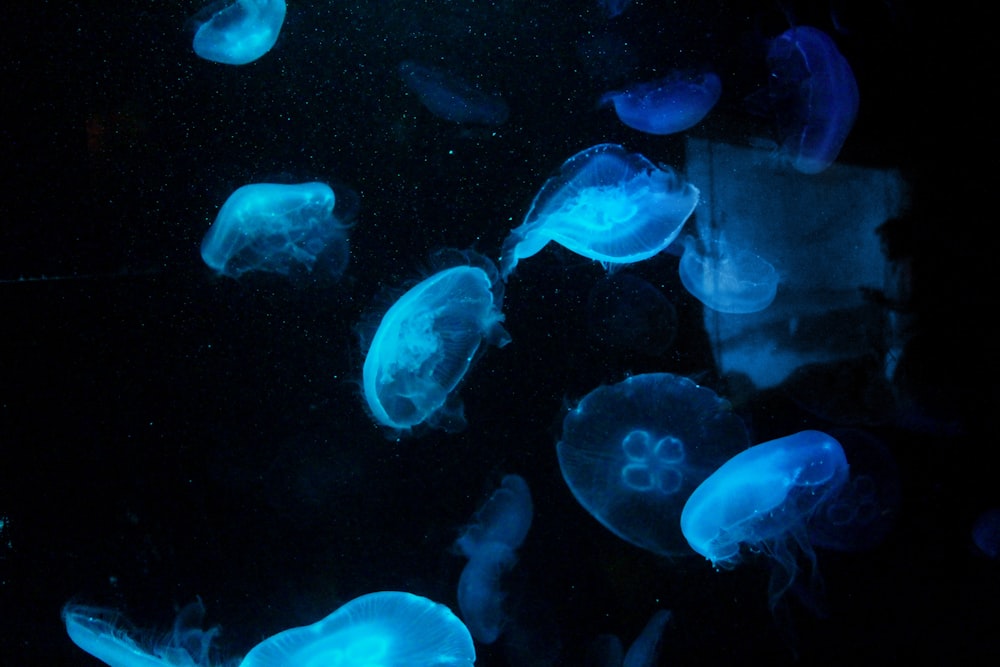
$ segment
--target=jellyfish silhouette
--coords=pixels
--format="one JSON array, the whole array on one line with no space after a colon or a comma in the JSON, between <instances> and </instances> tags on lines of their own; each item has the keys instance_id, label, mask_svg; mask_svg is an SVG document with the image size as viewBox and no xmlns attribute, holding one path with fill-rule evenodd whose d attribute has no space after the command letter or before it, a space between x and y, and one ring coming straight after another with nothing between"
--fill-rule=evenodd
<instances>
[{"instance_id":1,"label":"jellyfish silhouette","mask_svg":"<svg viewBox=\"0 0 1000 667\"><path fill-rule=\"evenodd\" d=\"M807 562L813 590L819 587L815 553L808 539L807 524L817 508L838 492L848 477L848 464L841 444L827 434L811 429L757 445L734 456L700 484L688 498L680 517L680 527L690 546L717 567L733 567L739 562L742 546L767 554L774 562L768 590L769 603L773 607L796 579L800 555Z\"/></svg>"},{"instance_id":2,"label":"jellyfish silhouette","mask_svg":"<svg viewBox=\"0 0 1000 667\"><path fill-rule=\"evenodd\" d=\"M198 24L193 41L193 48L198 57L223 64L242 65L255 61L268 52L275 44L283 24L286 12L286 0L226 0L210 4L194 17L194 22Z\"/></svg>"},{"instance_id":3,"label":"jellyfish silhouette","mask_svg":"<svg viewBox=\"0 0 1000 667\"><path fill-rule=\"evenodd\" d=\"M675 340L678 328L678 320L676 310L671 302L661 291L645 280L628 273L614 273L603 278L596 283L588 295L588 330L591 337L608 349L640 352L651 355L661 355L669 349Z\"/></svg>"},{"instance_id":4,"label":"jellyfish silhouette","mask_svg":"<svg viewBox=\"0 0 1000 667\"><path fill-rule=\"evenodd\" d=\"M679 517L689 494L720 465L750 444L743 420L733 412L728 401L688 379L668 373L653 373L633 376L617 384L599 387L584 397L564 418L561 439L556 447L562 474L575 498L595 518L620 538L647 550L667 557L692 554L679 528Z\"/></svg>"},{"instance_id":5,"label":"jellyfish silhouette","mask_svg":"<svg viewBox=\"0 0 1000 667\"><path fill-rule=\"evenodd\" d=\"M417 95L423 105L437 117L456 123L468 123L486 125L501 125L507 120L509 113L508 105L500 95L484 92L471 84L441 69L428 66L412 61L403 61L397 69L405 85Z\"/></svg>"},{"instance_id":6,"label":"jellyfish silhouette","mask_svg":"<svg viewBox=\"0 0 1000 667\"><path fill-rule=\"evenodd\" d=\"M776 298L779 281L778 273L769 262L746 249L736 248L723 239L712 240L703 245L692 237L685 237L684 250L679 266L679 272L682 283L687 290L707 307L718 312L738 314L759 312L768 307Z\"/></svg>"},{"instance_id":7,"label":"jellyfish silhouette","mask_svg":"<svg viewBox=\"0 0 1000 667\"><path fill-rule=\"evenodd\" d=\"M613 106L618 117L628 127L651 134L660 135L674 134L689 129L701 121L718 101L722 91L720 78L714 73L693 74L681 71L675 71L665 78L631 85L622 90L605 93L599 100L599 106Z\"/></svg>"},{"instance_id":8,"label":"jellyfish silhouette","mask_svg":"<svg viewBox=\"0 0 1000 667\"><path fill-rule=\"evenodd\" d=\"M474 251L438 253L438 260L451 264L423 280L398 298L382 317L367 347L363 368L364 397L374 419L395 432L405 432L419 425L455 431L465 427L464 409L456 389L486 344L502 347L511 340L502 324L504 317L501 311L503 288L494 264Z\"/></svg>"},{"instance_id":9,"label":"jellyfish silhouette","mask_svg":"<svg viewBox=\"0 0 1000 667\"><path fill-rule=\"evenodd\" d=\"M992 508L982 512L973 523L972 532L973 542L980 551L991 559L1000 559L1000 508Z\"/></svg>"},{"instance_id":10,"label":"jellyfish silhouette","mask_svg":"<svg viewBox=\"0 0 1000 667\"><path fill-rule=\"evenodd\" d=\"M618 265L642 261L664 250L677 236L698 202L699 190L667 166L657 167L640 154L626 152L622 145L600 144L580 152L565 162L558 175L548 180L537 194L522 225L513 230L504 242L501 255L501 275L506 279L520 260L534 255L552 240L579 255L599 261L609 270Z\"/></svg>"}]
</instances>

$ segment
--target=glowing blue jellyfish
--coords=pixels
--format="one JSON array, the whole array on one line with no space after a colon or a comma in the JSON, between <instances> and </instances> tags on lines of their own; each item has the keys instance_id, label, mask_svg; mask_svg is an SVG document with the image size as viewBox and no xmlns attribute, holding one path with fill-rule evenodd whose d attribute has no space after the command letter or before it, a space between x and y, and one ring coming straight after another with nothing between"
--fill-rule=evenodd
<instances>
[{"instance_id":1,"label":"glowing blue jellyfish","mask_svg":"<svg viewBox=\"0 0 1000 667\"><path fill-rule=\"evenodd\" d=\"M667 373L635 375L615 385L599 387L584 397L565 417L557 453L562 473L576 500L602 524L625 541L658 554L672 556L691 554L677 523L689 494L721 464L750 444L745 425L726 400L686 378Z\"/></svg>"},{"instance_id":2,"label":"glowing blue jellyfish","mask_svg":"<svg viewBox=\"0 0 1000 667\"><path fill-rule=\"evenodd\" d=\"M718 567L730 567L739 562L741 547L745 545L755 551L767 553L776 562L769 585L769 599L773 607L795 579L798 569L794 544L810 564L810 575L816 578L815 553L807 538L807 524L816 509L838 492L848 477L848 464L839 441L824 433L809 430L757 445L733 457L700 484L687 500L680 518L680 527L690 546Z\"/></svg>"},{"instance_id":3,"label":"glowing blue jellyfish","mask_svg":"<svg viewBox=\"0 0 1000 667\"><path fill-rule=\"evenodd\" d=\"M423 105L437 117L456 123L467 123L487 125L500 125L507 120L509 113L508 105L500 95L483 91L463 80L440 69L423 65L412 61L404 61L399 66L399 73L405 85L417 95Z\"/></svg>"},{"instance_id":4,"label":"glowing blue jellyfish","mask_svg":"<svg viewBox=\"0 0 1000 667\"><path fill-rule=\"evenodd\" d=\"M226 0L208 5L195 20L204 15L205 19L197 29L193 42L193 48L196 54L204 59L224 64L241 65L255 61L266 53L274 46L284 21L286 10L286 0Z\"/></svg>"},{"instance_id":5,"label":"glowing blue jellyfish","mask_svg":"<svg viewBox=\"0 0 1000 667\"><path fill-rule=\"evenodd\" d=\"M680 279L685 288L707 307L718 312L738 314L759 312L768 307L776 297L779 281L778 273L769 262L748 250L734 247L724 240L713 240L703 245L691 237L685 237L684 250L679 266Z\"/></svg>"},{"instance_id":6,"label":"glowing blue jellyfish","mask_svg":"<svg viewBox=\"0 0 1000 667\"><path fill-rule=\"evenodd\" d=\"M346 266L348 254L347 237L348 224L334 216L335 195L330 186L319 181L299 184L253 184L240 187L225 202L201 243L201 254L205 263L220 274L236 278L248 271L264 271L289 275L296 267L311 272L317 264L332 276L339 276Z\"/></svg>"},{"instance_id":7,"label":"glowing blue jellyfish","mask_svg":"<svg viewBox=\"0 0 1000 667\"><path fill-rule=\"evenodd\" d=\"M240 667L281 667L315 665L335 665L339 667L432 667L472 666L475 660L475 652L471 636L461 621L445 606L419 596L403 592L378 592L361 596L345 604L317 623L280 632L254 647L240 663Z\"/></svg>"},{"instance_id":8,"label":"glowing blue jellyfish","mask_svg":"<svg viewBox=\"0 0 1000 667\"><path fill-rule=\"evenodd\" d=\"M209 667L211 643L218 631L218 627L207 630L200 629L205 610L200 600L184 607L177 616L172 632L159 644L151 646L142 646L133 637L137 632L124 627L120 614L111 610L68 603L62 610L62 617L71 640L81 649L112 667Z\"/></svg>"},{"instance_id":9,"label":"glowing blue jellyfish","mask_svg":"<svg viewBox=\"0 0 1000 667\"><path fill-rule=\"evenodd\" d=\"M460 577L458 588L458 599L461 615L474 639L485 644L493 643L502 632L507 618L503 606L505 596L500 586L500 578L516 564L516 551L524 540L533 519L533 504L527 484L519 475L506 475L500 486L476 514L472 522L454 544L456 549L469 560Z\"/></svg>"},{"instance_id":10,"label":"glowing blue jellyfish","mask_svg":"<svg viewBox=\"0 0 1000 667\"><path fill-rule=\"evenodd\" d=\"M502 323L504 317L501 311L503 287L492 261L474 252L454 252L450 261L454 264L428 277L401 296L385 313L368 345L363 368L363 391L368 406L377 422L393 430L404 431L422 424L453 431L465 426L463 405L455 390L483 348L483 343L502 347L511 340Z\"/></svg>"},{"instance_id":11,"label":"glowing blue jellyfish","mask_svg":"<svg viewBox=\"0 0 1000 667\"><path fill-rule=\"evenodd\" d=\"M836 159L855 121L859 105L859 94L855 77L849 64L828 35L814 27L801 26L790 29L772 41L767 56L770 73L771 95L781 128L782 151L789 157L794 168L802 173L813 174L823 171Z\"/></svg>"},{"instance_id":12,"label":"glowing blue jellyfish","mask_svg":"<svg viewBox=\"0 0 1000 667\"><path fill-rule=\"evenodd\" d=\"M651 134L666 135L684 131L699 123L716 104L721 94L721 81L717 75L710 72L698 75L677 71L667 77L653 81L634 84L620 91L612 91L605 94L599 100L599 106L613 105L619 119L628 127Z\"/></svg>"},{"instance_id":13,"label":"glowing blue jellyfish","mask_svg":"<svg viewBox=\"0 0 1000 667\"><path fill-rule=\"evenodd\" d=\"M698 202L699 191L668 167L658 168L642 155L628 153L618 144L600 144L580 152L564 163L559 174L548 180L536 196L522 225L512 231L504 243L501 256L501 271L505 279L513 271L519 260L537 254L548 242L553 241L580 255L599 261L607 268L648 259L666 248L677 236Z\"/></svg>"}]
</instances>

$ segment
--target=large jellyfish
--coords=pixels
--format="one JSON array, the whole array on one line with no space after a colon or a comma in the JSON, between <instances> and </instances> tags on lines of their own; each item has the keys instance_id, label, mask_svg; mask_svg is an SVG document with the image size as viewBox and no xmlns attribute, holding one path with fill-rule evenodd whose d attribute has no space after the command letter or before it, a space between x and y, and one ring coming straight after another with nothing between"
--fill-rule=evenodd
<instances>
[{"instance_id":1,"label":"large jellyfish","mask_svg":"<svg viewBox=\"0 0 1000 667\"><path fill-rule=\"evenodd\" d=\"M404 61L399 66L398 71L405 85L417 95L423 105L437 117L456 123L469 123L487 125L500 125L507 120L509 113L508 105L499 94L485 92L465 81L443 70L411 61Z\"/></svg>"},{"instance_id":2,"label":"large jellyfish","mask_svg":"<svg viewBox=\"0 0 1000 667\"><path fill-rule=\"evenodd\" d=\"M691 547L717 567L729 567L738 564L742 546L767 554L775 561L768 592L772 609L797 576L799 553L808 561L810 577L817 577L814 552L807 535L807 524L817 508L838 492L848 477L848 464L842 447L837 440L825 433L809 430L759 444L734 456L700 484L688 498L680 518L681 531Z\"/></svg>"},{"instance_id":3,"label":"large jellyfish","mask_svg":"<svg viewBox=\"0 0 1000 667\"><path fill-rule=\"evenodd\" d=\"M501 576L516 564L516 552L525 538L533 518L533 505L529 489L524 479L516 474L503 477L500 487L477 512L472 522L454 544L457 550L469 560L460 577L458 588L458 601L462 617L474 639L485 644L493 643L504 629L506 614L503 606L505 595L501 588Z\"/></svg>"},{"instance_id":4,"label":"large jellyfish","mask_svg":"<svg viewBox=\"0 0 1000 667\"><path fill-rule=\"evenodd\" d=\"M378 592L361 596L345 604L323 619L309 626L294 628L278 633L254 647L241 662L239 667L271 667L335 665L342 667L441 667L472 666L476 660L472 638L463 623L445 606L419 596L403 592Z\"/></svg>"},{"instance_id":5,"label":"large jellyfish","mask_svg":"<svg viewBox=\"0 0 1000 667\"><path fill-rule=\"evenodd\" d=\"M336 198L331 186L319 181L297 184L253 184L240 187L227 199L202 241L201 254L206 264L220 274L236 278L248 271L264 271L288 275L297 267L310 272L319 265L332 276L339 276L345 268L348 257L347 231L349 222L333 215Z\"/></svg>"},{"instance_id":6,"label":"large jellyfish","mask_svg":"<svg viewBox=\"0 0 1000 667\"><path fill-rule=\"evenodd\" d=\"M266 53L274 46L284 21L286 10L286 0L223 0L209 5L195 17L195 21L200 23L193 40L193 48L196 54L204 59L224 64L241 65L255 61Z\"/></svg>"},{"instance_id":7,"label":"large jellyfish","mask_svg":"<svg viewBox=\"0 0 1000 667\"><path fill-rule=\"evenodd\" d=\"M396 431L405 431L421 424L453 431L462 429L465 424L463 405L456 392L457 387L483 348L483 343L502 347L511 340L503 325L502 303L503 285L492 262L478 253L453 251L446 258L452 266L438 271L404 293L385 313L367 347L363 370L363 391L368 406L376 422Z\"/></svg>"},{"instance_id":8,"label":"large jellyfish","mask_svg":"<svg viewBox=\"0 0 1000 667\"><path fill-rule=\"evenodd\" d=\"M758 312L768 307L776 297L779 281L778 273L768 261L748 250L735 247L723 239L716 239L703 243L687 236L684 240L684 251L679 266L679 272L682 283L687 290L707 307L719 312L736 314Z\"/></svg>"},{"instance_id":9,"label":"large jellyfish","mask_svg":"<svg viewBox=\"0 0 1000 667\"><path fill-rule=\"evenodd\" d=\"M565 417L557 453L563 475L576 500L609 530L628 542L663 556L678 556L691 554L677 523L688 495L720 465L750 444L743 420L733 412L729 403L710 390L686 378L667 373L635 375L615 385L599 387L584 397Z\"/></svg>"},{"instance_id":10,"label":"large jellyfish","mask_svg":"<svg viewBox=\"0 0 1000 667\"><path fill-rule=\"evenodd\" d=\"M651 134L664 135L681 132L692 127L701 121L717 102L721 94L721 82L718 76L711 72L695 75L681 71L676 71L667 77L653 81L634 84L622 90L605 93L599 100L599 106L613 105L619 119L626 125L634 129Z\"/></svg>"},{"instance_id":11,"label":"large jellyfish","mask_svg":"<svg viewBox=\"0 0 1000 667\"><path fill-rule=\"evenodd\" d=\"M510 275L520 259L533 256L552 240L580 255L599 261L607 268L648 259L668 247L677 236L698 202L699 190L667 166L657 167L641 154L626 152L622 145L600 144L577 153L562 165L560 173L547 181L536 196L522 225L513 230L503 244L500 269L504 278Z\"/></svg>"}]
</instances>

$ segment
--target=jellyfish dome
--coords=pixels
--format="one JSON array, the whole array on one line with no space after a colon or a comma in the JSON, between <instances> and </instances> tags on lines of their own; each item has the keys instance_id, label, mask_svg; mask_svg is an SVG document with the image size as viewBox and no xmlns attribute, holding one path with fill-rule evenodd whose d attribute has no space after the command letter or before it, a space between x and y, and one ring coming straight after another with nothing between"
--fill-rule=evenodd
<instances>
[{"instance_id":1,"label":"jellyfish dome","mask_svg":"<svg viewBox=\"0 0 1000 667\"><path fill-rule=\"evenodd\" d=\"M225 0L208 6L194 18L200 23L193 40L193 48L198 57L223 64L242 65L255 61L268 52L276 42L285 18L286 10L286 0Z\"/></svg>"},{"instance_id":2,"label":"jellyfish dome","mask_svg":"<svg viewBox=\"0 0 1000 667\"><path fill-rule=\"evenodd\" d=\"M767 308L776 298L779 281L779 276L773 265L761 257L745 249L734 247L723 239L715 239L703 245L689 237L684 240L684 251L679 266L680 278L686 290L709 308L718 312L735 314L759 312Z\"/></svg>"},{"instance_id":3,"label":"jellyfish dome","mask_svg":"<svg viewBox=\"0 0 1000 667\"><path fill-rule=\"evenodd\" d=\"M692 74L676 70L667 77L658 80L633 84L623 90L608 92L599 99L599 106L613 105L617 115L624 124L634 129L651 134L666 135L687 130L701 121L718 101L722 91L721 81L715 73Z\"/></svg>"},{"instance_id":4,"label":"jellyfish dome","mask_svg":"<svg viewBox=\"0 0 1000 667\"><path fill-rule=\"evenodd\" d=\"M494 264L488 259L472 251L456 252L451 256L458 264L438 271L404 293L385 313L368 345L363 368L363 386L364 396L374 418L380 424L394 430L405 431L421 424L446 430L460 430L465 424L463 405L455 390L483 348L483 342L502 348L511 339L502 325L504 317L501 311L503 287Z\"/></svg>"},{"instance_id":5,"label":"jellyfish dome","mask_svg":"<svg viewBox=\"0 0 1000 667\"><path fill-rule=\"evenodd\" d=\"M679 234L698 202L699 190L667 166L657 167L641 154L627 152L620 144L599 144L576 154L563 164L559 174L548 180L537 194L522 225L513 230L503 244L501 259L502 276L506 279L520 260L535 255L551 240L578 254L600 262L607 268L648 259L668 247Z\"/></svg>"},{"instance_id":6,"label":"jellyfish dome","mask_svg":"<svg viewBox=\"0 0 1000 667\"><path fill-rule=\"evenodd\" d=\"M403 592L378 592L361 596L347 603L315 624L283 631L256 645L240 663L240 667L271 667L335 665L342 667L441 667L472 666L475 661L475 652L472 639L464 624L445 606L419 596Z\"/></svg>"},{"instance_id":7,"label":"jellyfish dome","mask_svg":"<svg viewBox=\"0 0 1000 667\"><path fill-rule=\"evenodd\" d=\"M577 501L603 525L627 542L667 557L692 554L679 528L680 515L689 494L730 457L750 446L745 424L724 398L688 379L668 373L653 373L633 376L617 384L599 387L587 395L565 417L557 452L562 474Z\"/></svg>"}]
</instances>

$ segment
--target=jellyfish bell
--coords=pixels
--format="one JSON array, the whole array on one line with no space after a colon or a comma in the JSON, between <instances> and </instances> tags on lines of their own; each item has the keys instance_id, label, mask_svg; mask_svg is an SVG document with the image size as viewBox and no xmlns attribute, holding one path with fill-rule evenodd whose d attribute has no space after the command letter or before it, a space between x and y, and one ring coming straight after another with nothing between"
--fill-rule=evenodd
<instances>
[{"instance_id":1,"label":"jellyfish bell","mask_svg":"<svg viewBox=\"0 0 1000 667\"><path fill-rule=\"evenodd\" d=\"M722 239L713 239L704 244L691 237L685 237L683 254L679 266L680 279L686 290L709 308L721 313L742 314L759 312L771 305L777 295L779 276L774 266L763 258L746 249L736 247Z\"/></svg>"},{"instance_id":2,"label":"jellyfish bell","mask_svg":"<svg viewBox=\"0 0 1000 667\"><path fill-rule=\"evenodd\" d=\"M206 60L228 65L243 65L255 61L271 50L277 40L285 18L286 10L286 0L224 0L212 3L193 16L191 22L194 27L193 49L198 56Z\"/></svg>"},{"instance_id":3,"label":"jellyfish bell","mask_svg":"<svg viewBox=\"0 0 1000 667\"><path fill-rule=\"evenodd\" d=\"M628 127L650 134L665 135L681 132L699 123L717 103L722 91L721 81L716 74L709 72L699 74L680 71L675 71L666 77L657 80L633 84L622 90L605 93L600 99L599 106L613 106L618 117Z\"/></svg>"}]
</instances>

